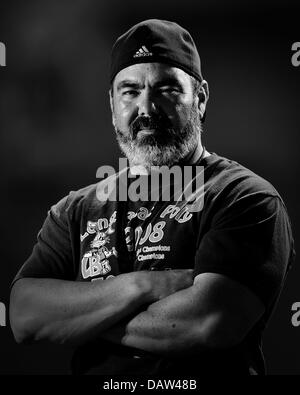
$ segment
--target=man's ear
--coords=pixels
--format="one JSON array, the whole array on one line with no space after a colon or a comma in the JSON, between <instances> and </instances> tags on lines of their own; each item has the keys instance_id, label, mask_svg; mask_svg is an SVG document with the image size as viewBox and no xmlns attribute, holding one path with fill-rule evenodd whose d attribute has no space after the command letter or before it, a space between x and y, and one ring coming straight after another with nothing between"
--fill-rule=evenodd
<instances>
[{"instance_id":1,"label":"man's ear","mask_svg":"<svg viewBox=\"0 0 300 395\"><path fill-rule=\"evenodd\" d=\"M112 123L115 128L115 119L114 112L113 97L112 89L113 89L112 87L109 91L110 106L111 110L112 118Z\"/></svg>"},{"instance_id":2,"label":"man's ear","mask_svg":"<svg viewBox=\"0 0 300 395\"><path fill-rule=\"evenodd\" d=\"M198 99L199 99L198 103L198 107L200 112L201 118L202 119L204 115L206 110L206 106L209 98L209 89L208 84L206 80L203 80L201 83L200 92L199 90Z\"/></svg>"},{"instance_id":3,"label":"man's ear","mask_svg":"<svg viewBox=\"0 0 300 395\"><path fill-rule=\"evenodd\" d=\"M113 88L109 89L109 93L110 105L111 110L113 113L113 96L112 89Z\"/></svg>"}]
</instances>

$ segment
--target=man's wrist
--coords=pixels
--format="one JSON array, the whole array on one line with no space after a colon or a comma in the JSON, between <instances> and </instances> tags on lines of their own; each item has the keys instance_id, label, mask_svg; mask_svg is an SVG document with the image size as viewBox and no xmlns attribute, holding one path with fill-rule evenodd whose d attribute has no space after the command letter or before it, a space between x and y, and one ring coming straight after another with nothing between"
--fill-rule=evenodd
<instances>
[{"instance_id":1,"label":"man's wrist","mask_svg":"<svg viewBox=\"0 0 300 395\"><path fill-rule=\"evenodd\" d=\"M135 291L139 296L141 303L139 304L145 304L153 302L155 298L153 294L153 287L152 283L150 279L150 273L152 272L144 271L136 271L138 272L133 272L131 273L133 278L134 287Z\"/></svg>"}]
</instances>

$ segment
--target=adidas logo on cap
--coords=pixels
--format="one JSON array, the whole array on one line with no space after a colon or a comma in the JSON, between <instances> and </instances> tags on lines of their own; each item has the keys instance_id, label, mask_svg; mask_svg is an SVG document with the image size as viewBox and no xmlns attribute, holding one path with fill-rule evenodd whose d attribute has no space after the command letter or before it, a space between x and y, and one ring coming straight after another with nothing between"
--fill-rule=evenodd
<instances>
[{"instance_id":1,"label":"adidas logo on cap","mask_svg":"<svg viewBox=\"0 0 300 395\"><path fill-rule=\"evenodd\" d=\"M145 46L142 46L135 54L133 57L136 58L138 57L153 56L153 53L148 50Z\"/></svg>"}]
</instances>

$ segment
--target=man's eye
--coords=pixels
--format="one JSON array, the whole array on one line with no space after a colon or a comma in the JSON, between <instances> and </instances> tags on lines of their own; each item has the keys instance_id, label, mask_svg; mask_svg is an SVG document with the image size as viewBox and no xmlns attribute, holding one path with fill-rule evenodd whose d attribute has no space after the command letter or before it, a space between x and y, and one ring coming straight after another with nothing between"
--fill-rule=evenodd
<instances>
[{"instance_id":1,"label":"man's eye","mask_svg":"<svg viewBox=\"0 0 300 395\"><path fill-rule=\"evenodd\" d=\"M127 91L123 91L122 94L124 96L136 96L138 93L138 91L134 90L125 90Z\"/></svg>"},{"instance_id":2,"label":"man's eye","mask_svg":"<svg viewBox=\"0 0 300 395\"><path fill-rule=\"evenodd\" d=\"M165 87L167 88L163 88L159 91L163 94L176 94L180 93L178 89L174 87Z\"/></svg>"}]
</instances>

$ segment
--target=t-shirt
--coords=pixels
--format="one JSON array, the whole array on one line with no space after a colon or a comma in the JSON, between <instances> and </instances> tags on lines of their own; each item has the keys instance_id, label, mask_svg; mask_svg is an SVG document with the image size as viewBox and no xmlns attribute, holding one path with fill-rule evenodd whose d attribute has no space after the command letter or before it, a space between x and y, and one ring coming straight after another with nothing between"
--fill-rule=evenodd
<instances>
[{"instance_id":1,"label":"t-shirt","mask_svg":"<svg viewBox=\"0 0 300 395\"><path fill-rule=\"evenodd\" d=\"M165 374L200 375L209 373L242 374L265 374L261 342L262 333L277 301L287 273L294 257L294 245L290 223L286 209L281 197L271 184L238 163L213 153L192 166L201 171L193 173L192 184L197 186L187 198L159 199L121 201L117 199L98 199L104 190L105 180L71 193L51 208L39 234L31 255L19 271L14 281L24 277L51 278L79 281L103 281L122 273L141 270L164 270L192 268L195 276L204 272L220 273L248 287L264 304L265 312L240 345L231 349L211 352L205 351L194 357L164 357L99 340L88 342L76 350L72 362L72 373L103 374ZM124 173L119 172L113 179L113 190L119 192L121 188L129 190L134 180L124 184ZM198 176L202 181L198 185Z\"/></svg>"}]
</instances>

